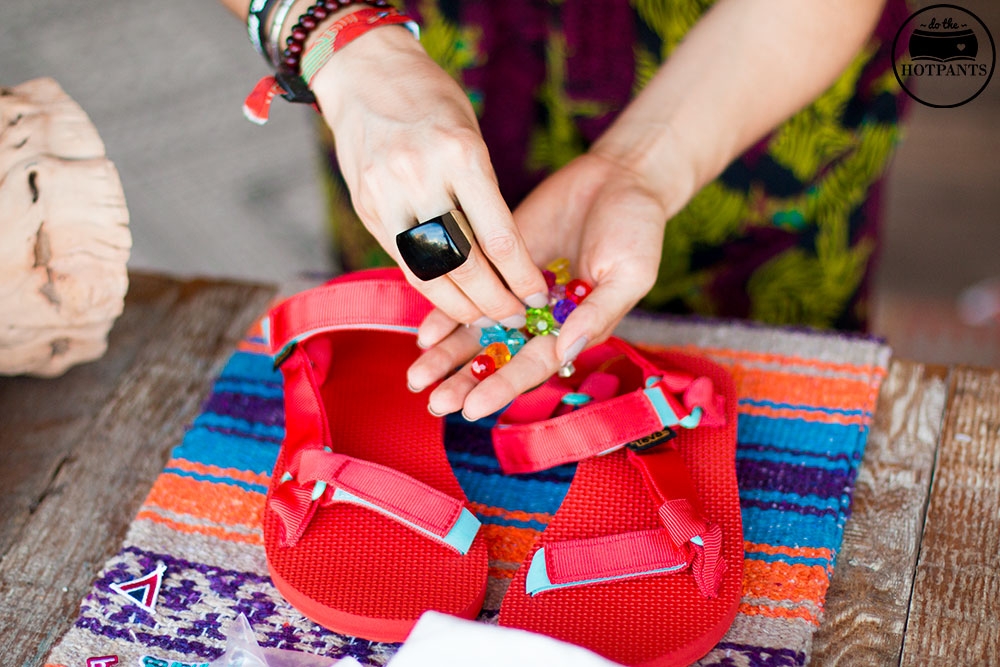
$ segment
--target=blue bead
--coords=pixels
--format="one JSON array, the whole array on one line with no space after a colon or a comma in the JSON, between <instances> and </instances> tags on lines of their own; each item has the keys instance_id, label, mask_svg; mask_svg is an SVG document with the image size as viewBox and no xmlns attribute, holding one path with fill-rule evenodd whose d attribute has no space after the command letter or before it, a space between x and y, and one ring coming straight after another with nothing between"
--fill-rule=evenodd
<instances>
[{"instance_id":1,"label":"blue bead","mask_svg":"<svg viewBox=\"0 0 1000 667\"><path fill-rule=\"evenodd\" d=\"M505 342L507 338L507 330L501 325L498 324L493 326L483 328L480 339L480 346L485 347L496 342Z\"/></svg>"},{"instance_id":2,"label":"blue bead","mask_svg":"<svg viewBox=\"0 0 1000 667\"><path fill-rule=\"evenodd\" d=\"M526 342L524 335L518 329L510 329L507 333L507 337L505 341L509 350L512 355L516 354Z\"/></svg>"}]
</instances>

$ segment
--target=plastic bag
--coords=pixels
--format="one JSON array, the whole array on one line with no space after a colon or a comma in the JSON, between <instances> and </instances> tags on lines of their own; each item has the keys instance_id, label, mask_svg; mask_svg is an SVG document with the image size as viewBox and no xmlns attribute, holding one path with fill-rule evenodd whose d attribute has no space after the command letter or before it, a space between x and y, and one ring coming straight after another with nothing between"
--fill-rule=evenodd
<instances>
[{"instance_id":1,"label":"plastic bag","mask_svg":"<svg viewBox=\"0 0 1000 667\"><path fill-rule=\"evenodd\" d=\"M260 647L245 615L241 614L226 630L227 642L225 653L209 665L212 667L362 667L355 659L349 657L338 660L302 652Z\"/></svg>"}]
</instances>

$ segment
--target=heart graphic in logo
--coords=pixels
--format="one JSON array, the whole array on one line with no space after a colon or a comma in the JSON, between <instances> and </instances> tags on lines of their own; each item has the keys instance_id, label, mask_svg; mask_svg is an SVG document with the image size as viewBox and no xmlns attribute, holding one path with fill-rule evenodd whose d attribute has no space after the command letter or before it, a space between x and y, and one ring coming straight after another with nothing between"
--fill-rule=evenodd
<instances>
[{"instance_id":1,"label":"heart graphic in logo","mask_svg":"<svg viewBox=\"0 0 1000 667\"><path fill-rule=\"evenodd\" d=\"M966 46L965 43L959 43L961 44L957 44L956 47L959 51L964 51Z\"/></svg>"}]
</instances>

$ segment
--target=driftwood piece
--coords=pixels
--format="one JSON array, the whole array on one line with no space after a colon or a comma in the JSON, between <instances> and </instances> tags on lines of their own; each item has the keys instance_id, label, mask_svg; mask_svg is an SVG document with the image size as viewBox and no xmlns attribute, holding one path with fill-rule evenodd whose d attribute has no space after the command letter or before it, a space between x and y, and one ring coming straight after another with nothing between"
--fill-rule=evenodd
<instances>
[{"instance_id":1,"label":"driftwood piece","mask_svg":"<svg viewBox=\"0 0 1000 667\"><path fill-rule=\"evenodd\" d=\"M121 313L128 284L126 269L131 243L125 199L116 168L104 155L104 146L85 112L51 79L36 79L12 88L0 88L0 374L27 374L49 377L59 375L74 364L96 359L105 352L108 330Z\"/></svg>"},{"instance_id":2,"label":"driftwood piece","mask_svg":"<svg viewBox=\"0 0 1000 667\"><path fill-rule=\"evenodd\" d=\"M264 313L275 292L271 286L215 281L183 281L134 273L124 313L113 328L111 350L97 362L73 369L60 378L0 377L0 524L0 652L5 666L40 667L53 644L70 628L101 564L120 549L128 527L167 459L170 448L177 445L199 411L214 379L252 322Z\"/></svg>"}]
</instances>

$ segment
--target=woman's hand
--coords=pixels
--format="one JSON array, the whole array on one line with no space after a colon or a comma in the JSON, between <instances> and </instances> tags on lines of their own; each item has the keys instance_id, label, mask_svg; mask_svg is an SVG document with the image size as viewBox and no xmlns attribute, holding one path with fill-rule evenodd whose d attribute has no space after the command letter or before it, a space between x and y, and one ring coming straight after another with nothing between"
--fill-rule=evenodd
<instances>
[{"instance_id":1,"label":"woman's hand","mask_svg":"<svg viewBox=\"0 0 1000 667\"><path fill-rule=\"evenodd\" d=\"M559 336L538 336L529 341L506 365L481 382L475 379L467 366L441 383L430 395L430 410L439 414L462 410L467 419L477 419L498 410L521 393L544 381L588 346L606 340L620 320L652 288L659 269L665 221L688 200L683 178L671 192L653 190L645 177L611 156L592 150L556 172L536 188L513 214L536 263L542 266L559 257L569 258L573 275L593 285L593 292L574 310L561 327ZM478 328L455 329L444 314L435 310L420 328L427 339L438 339L445 330L451 332L410 367L408 379L412 388L420 390L445 376L480 352Z\"/></svg>"},{"instance_id":2,"label":"woman's hand","mask_svg":"<svg viewBox=\"0 0 1000 667\"><path fill-rule=\"evenodd\" d=\"M326 120L334 134L338 160L356 210L367 229L403 269L411 283L455 323L492 324L486 318L512 326L524 325L524 303L540 303L546 290L541 271L534 265L501 194L471 105L458 84L430 59L416 40L402 27L384 27L367 33L336 54L314 79L312 86ZM470 256L460 267L441 277L425 282L416 278L399 258L395 235L421 222L456 208L463 210L476 236ZM425 346L437 341L420 339Z\"/></svg>"}]
</instances>

